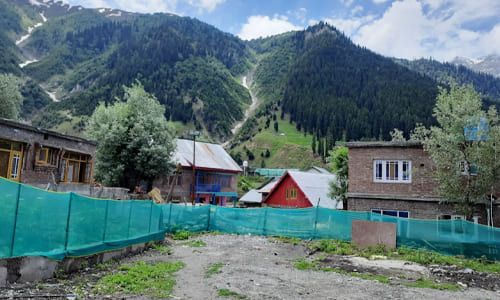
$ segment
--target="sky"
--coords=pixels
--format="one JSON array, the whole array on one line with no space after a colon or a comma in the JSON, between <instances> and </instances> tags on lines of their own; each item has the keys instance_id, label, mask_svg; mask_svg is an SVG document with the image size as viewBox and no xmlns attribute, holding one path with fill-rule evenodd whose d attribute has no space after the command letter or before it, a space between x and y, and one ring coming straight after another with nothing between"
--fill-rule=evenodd
<instances>
[{"instance_id":1,"label":"sky","mask_svg":"<svg viewBox=\"0 0 500 300\"><path fill-rule=\"evenodd\" d=\"M332 25L349 37L354 43L386 56L410 59L431 58L441 61L449 61L458 56L470 58L477 58L494 53L500 54L500 0L326 0L322 1L314 0L63 0L72 5L80 5L86 8L113 8L143 13L166 12L195 18L212 25L223 31L231 33L245 40L268 36L294 30L302 30L321 21Z\"/></svg>"}]
</instances>

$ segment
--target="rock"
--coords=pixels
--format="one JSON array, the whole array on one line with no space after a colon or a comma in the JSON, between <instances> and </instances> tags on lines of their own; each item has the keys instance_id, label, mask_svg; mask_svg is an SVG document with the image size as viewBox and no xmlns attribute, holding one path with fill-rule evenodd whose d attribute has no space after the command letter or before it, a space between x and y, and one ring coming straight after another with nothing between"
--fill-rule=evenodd
<instances>
[{"instance_id":1,"label":"rock","mask_svg":"<svg viewBox=\"0 0 500 300\"><path fill-rule=\"evenodd\" d=\"M463 288L467 288L467 285L461 282L457 282L457 286L458 285Z\"/></svg>"}]
</instances>

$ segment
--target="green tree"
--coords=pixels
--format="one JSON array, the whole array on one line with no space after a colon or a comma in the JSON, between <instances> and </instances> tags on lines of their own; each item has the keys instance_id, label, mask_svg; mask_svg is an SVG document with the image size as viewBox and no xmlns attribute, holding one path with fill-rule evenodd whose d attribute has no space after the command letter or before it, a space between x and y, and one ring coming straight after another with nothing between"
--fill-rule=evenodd
<instances>
[{"instance_id":1,"label":"green tree","mask_svg":"<svg viewBox=\"0 0 500 300\"><path fill-rule=\"evenodd\" d=\"M347 194L346 196L348 185L348 148L344 146L338 146L329 151L329 156L327 157L328 167L336 176L336 181L330 182L329 191L329 196L333 199L337 199L343 203L343 209L347 209Z\"/></svg>"},{"instance_id":2,"label":"green tree","mask_svg":"<svg viewBox=\"0 0 500 300\"><path fill-rule=\"evenodd\" d=\"M150 188L155 177L161 174L166 174L172 166L171 159L175 146L173 139L173 128L164 117L165 108L157 101L155 97L147 93L138 81L130 87L124 87L125 92L124 101L120 101L107 107L101 103L96 109L90 118L88 124L88 135L99 142L96 154L95 179L108 186L125 186L132 188L144 179Z\"/></svg>"},{"instance_id":3,"label":"green tree","mask_svg":"<svg viewBox=\"0 0 500 300\"><path fill-rule=\"evenodd\" d=\"M396 142L402 142L406 141L405 136L404 138L404 133L400 130L396 128L395 128L390 132L391 140L391 141Z\"/></svg>"},{"instance_id":4,"label":"green tree","mask_svg":"<svg viewBox=\"0 0 500 300\"><path fill-rule=\"evenodd\" d=\"M497 111L493 106L486 112L481 109L481 96L470 86L466 87L453 85L449 91L441 88L434 110L434 115L439 125L430 128L427 135L423 140L424 147L429 153L436 166L435 175L439 183L439 190L444 202L455 203L457 212L464 214L469 221L472 216L474 207L478 204L487 204L493 193L495 186L499 183L500 155L500 125Z\"/></svg>"},{"instance_id":5,"label":"green tree","mask_svg":"<svg viewBox=\"0 0 500 300\"><path fill-rule=\"evenodd\" d=\"M23 98L19 90L19 79L13 75L9 74L0 74L0 117L15 120L19 118L19 115L23 101Z\"/></svg>"}]
</instances>

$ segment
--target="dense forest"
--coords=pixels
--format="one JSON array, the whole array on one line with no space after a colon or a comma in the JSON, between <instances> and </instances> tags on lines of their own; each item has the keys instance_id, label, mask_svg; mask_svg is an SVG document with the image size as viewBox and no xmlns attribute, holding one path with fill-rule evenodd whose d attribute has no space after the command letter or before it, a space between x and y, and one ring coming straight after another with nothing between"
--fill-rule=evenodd
<instances>
[{"instance_id":1,"label":"dense forest","mask_svg":"<svg viewBox=\"0 0 500 300\"><path fill-rule=\"evenodd\" d=\"M460 84L471 83L485 96L486 103L500 103L500 80L465 68L428 60L406 61L383 57L365 48L357 46L332 26L322 23L302 31L290 32L263 39L246 41L192 18L165 14L145 15L125 12L115 13L78 7L67 7L62 5L42 11L27 0L0 0L0 72L13 74L22 80L20 90L24 98L21 117L37 126L53 128L64 122L78 123L75 128L83 131L86 119L100 102L111 103L122 97L124 86L129 86L137 80L166 107L165 115L167 119L201 130L214 140L226 140L231 134L231 129L236 121L242 119L245 109L251 102L249 92L240 84L240 77L247 75L252 78L253 88L262 102L260 106L242 128L236 142L245 142L258 131L272 127L278 132L277 118L290 122L295 129L307 135L313 135L315 142L330 149L337 140L389 139L389 132L397 127L407 134L418 123L433 124L432 110L439 85L447 85L451 80ZM16 41L32 27L43 22L26 41L16 46ZM21 68L19 63L34 58L38 60ZM52 101L48 96L48 91L60 101Z\"/></svg>"},{"instance_id":2,"label":"dense forest","mask_svg":"<svg viewBox=\"0 0 500 300\"><path fill-rule=\"evenodd\" d=\"M476 72L461 65L455 65L447 62L443 63L430 59L420 59L411 61L402 59L395 59L395 61L414 71L431 78L440 84L446 86L453 82L459 85L463 85L472 84L475 90L483 95L483 100L486 105L496 104L497 106L500 105L500 79L488 74Z\"/></svg>"},{"instance_id":3,"label":"dense forest","mask_svg":"<svg viewBox=\"0 0 500 300\"><path fill-rule=\"evenodd\" d=\"M331 140L389 139L389 132L394 128L399 128L407 134L418 123L429 125L433 123L432 110L438 90L434 81L395 63L390 59L376 54L364 48L354 45L348 38L331 26L321 23L306 30L262 40L255 46L259 53L267 52L271 53L261 61L255 77L263 95L273 95L280 103L284 112L291 115L290 121L296 124L297 129L322 137L327 136ZM262 84L271 77L276 78L277 83L270 87Z\"/></svg>"}]
</instances>

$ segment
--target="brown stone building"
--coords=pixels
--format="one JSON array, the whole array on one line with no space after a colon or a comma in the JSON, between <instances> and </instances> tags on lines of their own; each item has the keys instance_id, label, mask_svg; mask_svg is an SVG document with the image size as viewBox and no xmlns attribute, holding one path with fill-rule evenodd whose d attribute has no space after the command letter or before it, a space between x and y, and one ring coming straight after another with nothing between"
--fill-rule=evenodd
<instances>
[{"instance_id":1,"label":"brown stone building","mask_svg":"<svg viewBox=\"0 0 500 300\"><path fill-rule=\"evenodd\" d=\"M97 142L73 136L64 135L56 132L34 127L29 125L0 118L0 176L12 180L46 189L62 191L69 190L78 191L82 188L88 187L92 180L93 157L96 150Z\"/></svg>"},{"instance_id":2,"label":"brown stone building","mask_svg":"<svg viewBox=\"0 0 500 300\"><path fill-rule=\"evenodd\" d=\"M421 143L417 142L350 142L345 144L349 148L348 201L348 210L357 211L365 211L407 218L428 219L455 219L464 217L455 212L453 204L439 204L438 184L432 176L432 171L435 167L427 152L423 150ZM487 224L489 219L486 206L477 206L474 215L479 223ZM493 210L494 225L500 224L500 203L495 203Z\"/></svg>"}]
</instances>

